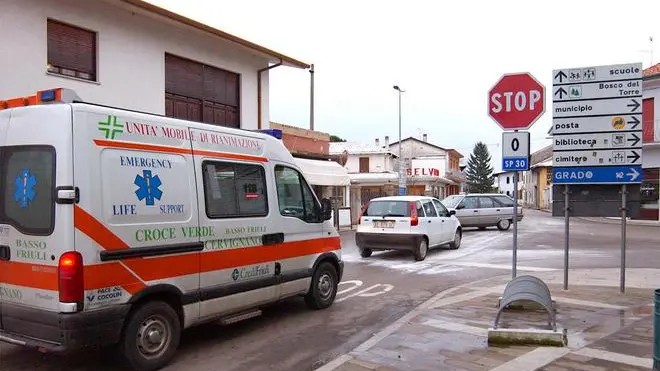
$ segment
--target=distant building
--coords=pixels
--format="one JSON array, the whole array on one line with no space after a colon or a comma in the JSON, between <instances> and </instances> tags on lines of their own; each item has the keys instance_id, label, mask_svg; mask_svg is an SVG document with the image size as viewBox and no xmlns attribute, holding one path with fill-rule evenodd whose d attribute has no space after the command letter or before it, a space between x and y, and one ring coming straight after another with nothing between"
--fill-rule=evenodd
<instances>
[{"instance_id":1,"label":"distant building","mask_svg":"<svg viewBox=\"0 0 660 371\"><path fill-rule=\"evenodd\" d=\"M352 221L356 224L360 211L372 198L398 194L398 175L396 171L398 164L398 157L389 150L389 146L385 145L381 146L379 142L368 144L353 142L335 142L330 144L329 154L346 168L350 181L350 201ZM386 135L385 144L390 139Z\"/></svg>"},{"instance_id":2,"label":"distant building","mask_svg":"<svg viewBox=\"0 0 660 371\"><path fill-rule=\"evenodd\" d=\"M643 108L642 123L643 133L642 137L643 149L643 157L642 161L643 173L643 180L641 186L641 208L640 219L651 220L660 220L660 205L659 201L660 189L660 63L644 70L643 77Z\"/></svg>"},{"instance_id":3,"label":"distant building","mask_svg":"<svg viewBox=\"0 0 660 371\"><path fill-rule=\"evenodd\" d=\"M494 174L495 184L498 188L498 192L506 195L512 197L514 196L514 172L500 172ZM521 192L523 183L519 178L518 188L519 192L518 194L518 198L522 198Z\"/></svg>"},{"instance_id":4,"label":"distant building","mask_svg":"<svg viewBox=\"0 0 660 371\"><path fill-rule=\"evenodd\" d=\"M406 138L401 141L402 147L402 159L405 164L406 173L407 195L427 195L441 198L460 193L466 181L466 177L460 167L460 163L464 156L455 149L444 148L429 142L425 133L421 140L413 137ZM399 141L389 144L390 151L398 153Z\"/></svg>"},{"instance_id":5,"label":"distant building","mask_svg":"<svg viewBox=\"0 0 660 371\"><path fill-rule=\"evenodd\" d=\"M531 154L530 171L520 172L521 188L522 197L521 200L523 205L534 208L541 209L551 209L552 205L552 160L553 146L549 145Z\"/></svg>"}]
</instances>

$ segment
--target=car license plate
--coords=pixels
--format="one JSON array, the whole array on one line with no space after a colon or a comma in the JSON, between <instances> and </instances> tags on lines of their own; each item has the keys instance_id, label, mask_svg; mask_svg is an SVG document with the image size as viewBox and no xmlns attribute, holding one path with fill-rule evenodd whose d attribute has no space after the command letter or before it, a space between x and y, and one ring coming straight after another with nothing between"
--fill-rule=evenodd
<instances>
[{"instance_id":1,"label":"car license plate","mask_svg":"<svg viewBox=\"0 0 660 371\"><path fill-rule=\"evenodd\" d=\"M378 228L394 228L395 221L375 221L375 227Z\"/></svg>"}]
</instances>

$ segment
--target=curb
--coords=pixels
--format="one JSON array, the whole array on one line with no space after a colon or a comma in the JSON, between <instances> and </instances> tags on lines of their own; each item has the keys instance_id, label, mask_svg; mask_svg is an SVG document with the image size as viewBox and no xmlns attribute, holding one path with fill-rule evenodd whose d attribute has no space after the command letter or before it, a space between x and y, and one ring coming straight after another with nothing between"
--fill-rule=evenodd
<instances>
[{"instance_id":1,"label":"curb","mask_svg":"<svg viewBox=\"0 0 660 371\"><path fill-rule=\"evenodd\" d=\"M615 225L621 225L621 220L611 219L606 218L588 217L573 217L585 221L595 223ZM628 220L626 224L629 226L635 226L656 228L660 228L660 221L656 222L652 221Z\"/></svg>"}]
</instances>

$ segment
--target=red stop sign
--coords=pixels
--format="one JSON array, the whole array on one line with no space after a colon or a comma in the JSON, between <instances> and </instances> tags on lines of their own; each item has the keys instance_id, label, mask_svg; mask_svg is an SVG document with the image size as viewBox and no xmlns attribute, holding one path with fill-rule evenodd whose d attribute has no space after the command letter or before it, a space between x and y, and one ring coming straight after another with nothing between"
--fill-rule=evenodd
<instances>
[{"instance_id":1,"label":"red stop sign","mask_svg":"<svg viewBox=\"0 0 660 371\"><path fill-rule=\"evenodd\" d=\"M545 107L545 90L544 86L528 73L513 74L505 75L490 89L488 96L488 110L489 116L497 122L499 126L506 130L527 130L544 113Z\"/></svg>"}]
</instances>

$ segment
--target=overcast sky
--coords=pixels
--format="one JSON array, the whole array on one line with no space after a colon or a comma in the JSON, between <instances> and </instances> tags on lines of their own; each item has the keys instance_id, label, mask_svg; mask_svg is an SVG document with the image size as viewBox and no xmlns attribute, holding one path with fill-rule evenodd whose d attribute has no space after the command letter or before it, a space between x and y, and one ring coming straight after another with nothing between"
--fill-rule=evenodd
<instances>
[{"instance_id":1,"label":"overcast sky","mask_svg":"<svg viewBox=\"0 0 660 371\"><path fill-rule=\"evenodd\" d=\"M488 143L496 170L500 168L501 130L487 115L487 93L503 73L530 72L546 87L546 113L531 129L532 151L551 143L545 137L551 123L551 69L636 62L649 66L651 60L649 36L660 38L660 1L559 0L531 1L443 1L337 0L324 2L296 0L148 0L153 3L298 59L315 65L315 129L351 140L367 142L389 134L392 141L398 139L397 92L391 87L398 83L406 92L403 98L403 138L428 133L429 141L440 146L456 148L468 157L475 142L479 140ZM301 127L309 127L309 72L280 66L271 72L270 101L270 120ZM655 61L660 61L660 40L656 40Z\"/></svg>"}]
</instances>

